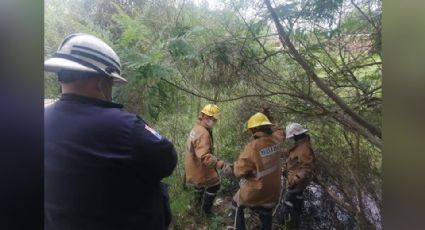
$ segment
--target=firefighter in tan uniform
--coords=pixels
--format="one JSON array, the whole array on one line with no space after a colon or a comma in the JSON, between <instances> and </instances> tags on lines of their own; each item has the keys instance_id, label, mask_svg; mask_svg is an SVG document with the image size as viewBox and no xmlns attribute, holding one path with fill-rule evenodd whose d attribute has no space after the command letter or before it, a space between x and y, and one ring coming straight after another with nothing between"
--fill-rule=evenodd
<instances>
[{"instance_id":1,"label":"firefighter in tan uniform","mask_svg":"<svg viewBox=\"0 0 425 230\"><path fill-rule=\"evenodd\" d=\"M186 184L194 187L195 193L196 203L200 204L205 214L211 214L211 208L216 194L220 187L220 182L217 170L219 169L223 170L226 174L232 174L231 165L219 159L214 155L212 129L219 117L220 112L218 107L213 104L207 104L202 110L197 123L190 132L186 145L185 168Z\"/></svg>"},{"instance_id":2,"label":"firefighter in tan uniform","mask_svg":"<svg viewBox=\"0 0 425 230\"><path fill-rule=\"evenodd\" d=\"M282 129L275 127L272 131L272 124L263 113L257 113L248 120L248 128L252 134L252 139L245 147L238 159L234 164L234 173L236 177L241 178L240 187L239 191L234 195L232 204L234 209L233 214L235 218L235 229L240 230L245 230L244 208L248 207L254 209L258 210L263 229L271 230L272 218L272 212L279 199L281 187L281 169L282 165L281 158L283 151L282 147L284 139Z\"/></svg>"},{"instance_id":3,"label":"firefighter in tan uniform","mask_svg":"<svg viewBox=\"0 0 425 230\"><path fill-rule=\"evenodd\" d=\"M279 222L287 227L287 229L299 229L300 225L300 219L303 203L303 191L313 178L313 174L314 160L315 158L307 131L304 127L297 123L291 123L286 128L286 140L288 148L288 154L284 166L284 175L287 179L287 191L282 209L278 217Z\"/></svg>"}]
</instances>

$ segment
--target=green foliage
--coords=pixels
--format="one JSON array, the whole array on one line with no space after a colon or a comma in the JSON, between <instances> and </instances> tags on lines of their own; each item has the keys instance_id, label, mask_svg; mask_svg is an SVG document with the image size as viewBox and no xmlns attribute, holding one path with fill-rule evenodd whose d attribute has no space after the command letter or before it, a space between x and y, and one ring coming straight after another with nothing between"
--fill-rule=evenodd
<instances>
[{"instance_id":1,"label":"green foliage","mask_svg":"<svg viewBox=\"0 0 425 230\"><path fill-rule=\"evenodd\" d=\"M187 189L183 189L181 182L177 176L173 176L165 179L164 182L169 184L169 194L172 198L170 205L172 211L173 225L183 227L187 222L187 214L188 206L193 203L193 193Z\"/></svg>"},{"instance_id":2,"label":"green foliage","mask_svg":"<svg viewBox=\"0 0 425 230\"><path fill-rule=\"evenodd\" d=\"M334 22L336 15L337 10L342 6L343 0L315 0L311 1L295 0L291 0L286 2L278 7L277 6L277 11L280 16L285 19L296 18L300 17L304 19L319 22L331 24Z\"/></svg>"},{"instance_id":3,"label":"green foliage","mask_svg":"<svg viewBox=\"0 0 425 230\"><path fill-rule=\"evenodd\" d=\"M223 217L221 216L214 216L211 221L211 223L208 227L208 230L219 230L223 229L222 223L223 221Z\"/></svg>"},{"instance_id":4,"label":"green foliage","mask_svg":"<svg viewBox=\"0 0 425 230\"><path fill-rule=\"evenodd\" d=\"M349 196L355 196L350 192L354 180L367 192L380 196L382 152L371 144L370 140L358 134L358 130L335 118L342 110L312 82L305 72L280 44L267 12L260 1L245 0L237 1L224 1L226 8L213 10L197 5L192 1L110 0L45 0L45 58L54 53L63 37L73 32L86 32L98 36L114 48L120 57L124 76L129 82L114 88L114 100L125 105L127 110L140 114L148 123L173 142L179 155L179 164L173 175L165 180L170 186L171 206L174 217L174 229L182 229L190 223L208 222L210 229L222 229L220 215L209 221L193 213L188 206L193 198L190 190L185 190L182 185L184 170L183 160L187 135L196 121L199 112L205 103L217 103L221 109L221 117L213 130L215 151L219 158L233 163L249 139L249 133L244 132L247 119L267 103L271 108L272 114L282 128L291 121L305 124L310 131L316 152L331 162L330 172L348 191ZM381 59L379 22L381 13L379 0L354 1L375 25L371 23L347 0L291 0L275 7L295 47L323 81L355 111L377 127L381 127L382 95L382 66ZM59 86L52 74L45 74L45 98L59 97ZM235 185L235 179L228 177L222 177L222 194L228 194ZM255 16L246 12L256 12Z\"/></svg>"}]
</instances>

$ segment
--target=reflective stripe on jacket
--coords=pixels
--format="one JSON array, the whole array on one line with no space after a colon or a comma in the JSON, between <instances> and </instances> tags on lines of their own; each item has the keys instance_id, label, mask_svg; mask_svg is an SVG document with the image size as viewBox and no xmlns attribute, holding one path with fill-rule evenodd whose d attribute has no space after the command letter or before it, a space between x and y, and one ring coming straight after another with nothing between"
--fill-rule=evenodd
<instances>
[{"instance_id":1,"label":"reflective stripe on jacket","mask_svg":"<svg viewBox=\"0 0 425 230\"><path fill-rule=\"evenodd\" d=\"M281 132L275 132L271 135L261 132L256 132L253 139L247 144L237 160L234 164L234 173L236 177L243 177L245 182L241 185L240 189L235 196L235 201L241 205L255 206L268 204L274 206L278 201L281 188L281 174L282 160L281 162L283 138Z\"/></svg>"},{"instance_id":2,"label":"reflective stripe on jacket","mask_svg":"<svg viewBox=\"0 0 425 230\"><path fill-rule=\"evenodd\" d=\"M213 144L212 131L209 129L201 125L201 122L198 122L191 131L187 140L186 146L185 163L186 183L189 185L194 185L200 187L209 187L220 183L218 174L216 170L217 164L218 159L214 156L213 149Z\"/></svg>"}]
</instances>

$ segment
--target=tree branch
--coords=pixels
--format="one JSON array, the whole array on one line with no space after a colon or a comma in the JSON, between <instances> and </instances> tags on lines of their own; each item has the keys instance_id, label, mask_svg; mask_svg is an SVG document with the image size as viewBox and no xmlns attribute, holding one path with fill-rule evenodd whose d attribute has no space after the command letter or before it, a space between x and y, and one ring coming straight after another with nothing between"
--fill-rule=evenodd
<instances>
[{"instance_id":1,"label":"tree branch","mask_svg":"<svg viewBox=\"0 0 425 230\"><path fill-rule=\"evenodd\" d=\"M275 92L267 94L250 94L226 99L216 100L210 97L199 94L194 92L190 90L180 86L165 79L166 78L161 78L161 80L169 84L182 91L197 97L205 99L210 101L217 102L226 102L238 100L245 98L254 97L268 97L278 95L286 95L294 97L296 95L288 93L282 92Z\"/></svg>"},{"instance_id":2,"label":"tree branch","mask_svg":"<svg viewBox=\"0 0 425 230\"><path fill-rule=\"evenodd\" d=\"M360 13L372 26L377 30L375 31L379 31L379 29L375 24L372 19L369 18L360 8L354 1L355 0L351 0L351 2L353 5Z\"/></svg>"},{"instance_id":3,"label":"tree branch","mask_svg":"<svg viewBox=\"0 0 425 230\"><path fill-rule=\"evenodd\" d=\"M264 0L265 3L271 15L277 29L281 42L288 47L289 51L293 56L294 58L301 66L307 74L325 94L329 96L338 106L354 120L367 129L372 135L376 135L380 138L382 137L381 130L354 111L318 77L314 70L306 61L295 48L286 33L278 18L277 14L271 5L270 0Z\"/></svg>"}]
</instances>

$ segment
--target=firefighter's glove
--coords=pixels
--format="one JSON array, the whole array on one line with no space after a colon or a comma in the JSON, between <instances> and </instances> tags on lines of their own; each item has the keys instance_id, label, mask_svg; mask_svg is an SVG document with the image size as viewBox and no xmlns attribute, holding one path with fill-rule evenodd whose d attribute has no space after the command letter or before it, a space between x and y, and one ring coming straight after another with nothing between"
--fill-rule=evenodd
<instances>
[{"instance_id":1,"label":"firefighter's glove","mask_svg":"<svg viewBox=\"0 0 425 230\"><path fill-rule=\"evenodd\" d=\"M232 165L228 163L224 163L223 167L222 168L223 173L226 175L233 175L233 165Z\"/></svg>"},{"instance_id":2,"label":"firefighter's glove","mask_svg":"<svg viewBox=\"0 0 425 230\"><path fill-rule=\"evenodd\" d=\"M222 160L217 160L216 164L215 168L216 166L216 169L223 169L223 168L225 164L226 163Z\"/></svg>"}]
</instances>

